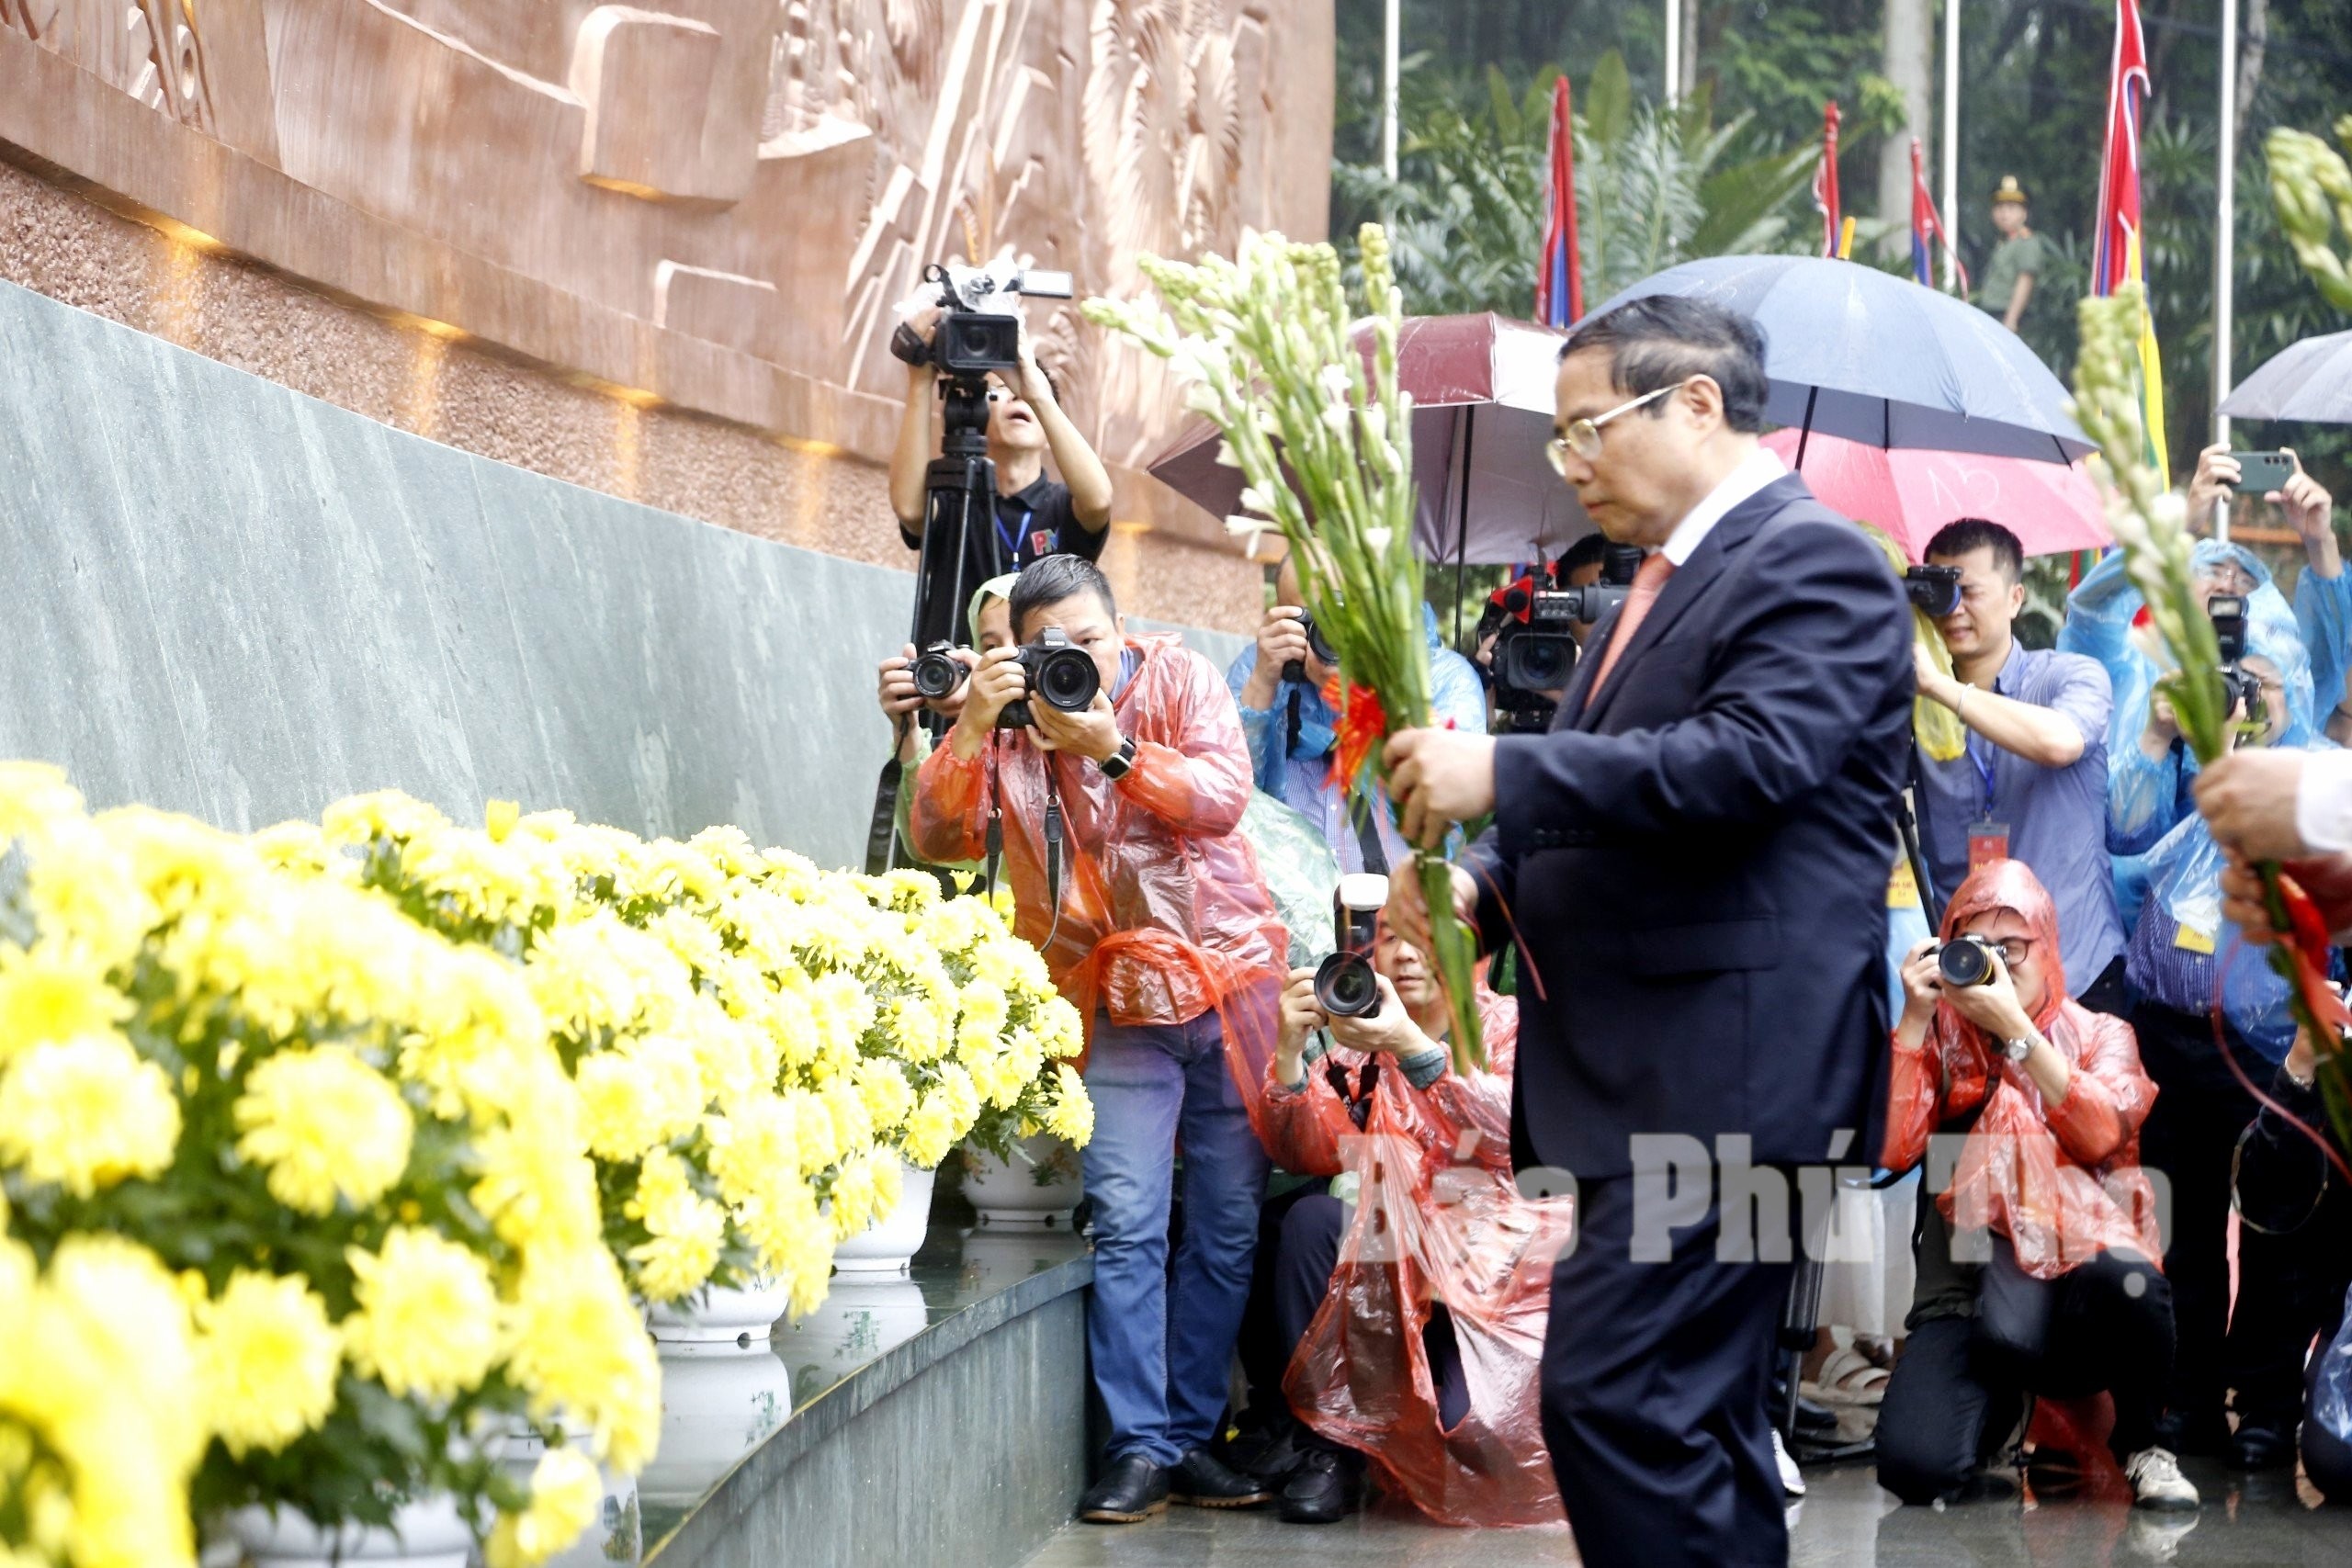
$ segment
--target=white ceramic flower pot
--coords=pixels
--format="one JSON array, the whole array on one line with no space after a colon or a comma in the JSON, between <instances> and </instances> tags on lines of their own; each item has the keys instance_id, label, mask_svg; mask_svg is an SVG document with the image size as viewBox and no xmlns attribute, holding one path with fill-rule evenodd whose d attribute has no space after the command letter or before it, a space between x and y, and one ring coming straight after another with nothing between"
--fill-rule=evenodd
<instances>
[{"instance_id":1,"label":"white ceramic flower pot","mask_svg":"<svg viewBox=\"0 0 2352 1568\"><path fill-rule=\"evenodd\" d=\"M971 1297L997 1293L1068 1259L1067 1244L1053 1238L1067 1232L1049 1232L1035 1227L1000 1227L992 1229L974 1228L964 1233L961 1255L963 1290Z\"/></svg>"},{"instance_id":2,"label":"white ceramic flower pot","mask_svg":"<svg viewBox=\"0 0 2352 1568\"><path fill-rule=\"evenodd\" d=\"M920 1249L927 1231L936 1172L905 1166L902 1172L902 1194L898 1207L889 1217L837 1246L832 1261L837 1273L846 1275L901 1275L907 1272L912 1255Z\"/></svg>"},{"instance_id":3,"label":"white ceramic flower pot","mask_svg":"<svg viewBox=\"0 0 2352 1568\"><path fill-rule=\"evenodd\" d=\"M259 1506L235 1509L224 1518L226 1532L255 1568L332 1568L353 1563L401 1564L404 1568L466 1568L474 1540L453 1500L444 1494L416 1499L396 1511L392 1529L348 1525L332 1531L321 1530L296 1510L285 1507L275 1514Z\"/></svg>"},{"instance_id":4,"label":"white ceramic flower pot","mask_svg":"<svg viewBox=\"0 0 2352 1568\"><path fill-rule=\"evenodd\" d=\"M749 1352L729 1345L695 1344L664 1345L660 1357L662 1378L662 1420L659 1449L638 1479L638 1494L645 1503L681 1507L695 1503L750 1450L789 1416L792 1405L790 1371L763 1338Z\"/></svg>"},{"instance_id":5,"label":"white ceramic flower pot","mask_svg":"<svg viewBox=\"0 0 2352 1568\"><path fill-rule=\"evenodd\" d=\"M744 1350L765 1339L775 1322L784 1315L789 1297L782 1287L745 1289L710 1285L699 1300L692 1296L673 1304L653 1304L648 1310L650 1335L658 1343L729 1345Z\"/></svg>"},{"instance_id":6,"label":"white ceramic flower pot","mask_svg":"<svg viewBox=\"0 0 2352 1568\"><path fill-rule=\"evenodd\" d=\"M795 1386L813 1393L831 1386L852 1372L921 1333L930 1321L921 1287L902 1276L850 1274L835 1278L826 1300L807 1316L785 1327L777 1336L776 1348L792 1370Z\"/></svg>"},{"instance_id":7,"label":"white ceramic flower pot","mask_svg":"<svg viewBox=\"0 0 2352 1568\"><path fill-rule=\"evenodd\" d=\"M986 1229L1068 1230L1070 1215L1082 1192L1076 1153L1059 1139L1042 1134L1022 1141L1012 1162L978 1148L966 1148L965 1195L974 1206L978 1225Z\"/></svg>"}]
</instances>

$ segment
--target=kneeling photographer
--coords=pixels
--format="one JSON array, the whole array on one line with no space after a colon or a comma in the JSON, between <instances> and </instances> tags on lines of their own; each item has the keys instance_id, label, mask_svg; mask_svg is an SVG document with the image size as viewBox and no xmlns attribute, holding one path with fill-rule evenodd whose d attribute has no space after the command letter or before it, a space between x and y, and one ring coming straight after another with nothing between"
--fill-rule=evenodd
<instances>
[{"instance_id":1,"label":"kneeling photographer","mask_svg":"<svg viewBox=\"0 0 2352 1568\"><path fill-rule=\"evenodd\" d=\"M1518 1006L1479 984L1477 1000L1487 1058L1485 1068L1457 1075L1448 1053L1449 1008L1429 959L1381 918L1388 879L1351 874L1340 884L1340 951L1317 970L1295 969L1283 992L1280 1046L1267 1076L1268 1144L1284 1170L1317 1179L1267 1203L1244 1362L1259 1422L1243 1467L1281 1487L1280 1517L1291 1523L1334 1523L1358 1506L1366 1467L1428 1517L1458 1527L1556 1522L1561 1506L1540 1430L1537 1347L1549 1314L1548 1270L1521 1261L1556 1252L1569 1236L1566 1204L1531 1205L1518 1194L1509 1162L1509 1123Z\"/></svg>"},{"instance_id":2,"label":"kneeling photographer","mask_svg":"<svg viewBox=\"0 0 2352 1568\"><path fill-rule=\"evenodd\" d=\"M893 726L895 743L890 767L884 778L883 790L896 804L890 816L899 842L911 848L912 836L909 818L913 795L899 787L901 771L919 767L934 745L932 726L941 720L951 723L959 715L969 686L969 674L988 651L1012 645L1008 598L1014 577L1010 573L983 582L971 598L967 621L972 648L940 645L920 651L910 643L878 665L878 703L883 715ZM869 871L878 872L897 858L874 859L870 844ZM927 725L922 715L938 716Z\"/></svg>"},{"instance_id":3,"label":"kneeling photographer","mask_svg":"<svg viewBox=\"0 0 2352 1568\"><path fill-rule=\"evenodd\" d=\"M1211 665L1171 636L1128 637L1108 582L1091 562L1057 554L1024 569L1011 589L1012 632L1023 642L983 654L953 730L919 772L911 817L915 851L933 862L1004 859L1015 902L1015 931L1040 950L1057 984L1087 1021L1091 1044L1084 1076L1097 1120L1082 1159L1094 1224L1094 1306L1087 1322L1091 1371L1111 1426L1103 1478L1080 1499L1080 1517L1097 1523L1137 1522L1173 1501L1245 1506L1271 1495L1210 1453L1250 1278L1269 1161L1254 1127L1289 940L1238 828L1250 795L1250 762L1232 701ZM1184 1230L1170 1268L1168 1234L1176 1141L1183 1145Z\"/></svg>"},{"instance_id":4,"label":"kneeling photographer","mask_svg":"<svg viewBox=\"0 0 2352 1568\"><path fill-rule=\"evenodd\" d=\"M2143 1508L2195 1508L2199 1499L2157 1431L2175 1345L2170 1286L2154 1261L2159 1247L2153 1190L2137 1166L2138 1131L2158 1092L2143 1071L2132 1027L2068 997L2059 915L2048 892L2023 862L1998 859L1972 873L1954 894L1937 940L1914 946L1902 965L1905 1007L1893 1034L1893 1069L1883 1166L1901 1170L1928 1155L1931 1134L1962 1137L1952 1168L1934 1158L1921 1190L1908 1343L1887 1386L1875 1435L1879 1482L1909 1504L1931 1504L1973 1495L1984 1467L1999 1462L2027 1393L2071 1398L2107 1390L2115 1408L2109 1446Z\"/></svg>"}]
</instances>

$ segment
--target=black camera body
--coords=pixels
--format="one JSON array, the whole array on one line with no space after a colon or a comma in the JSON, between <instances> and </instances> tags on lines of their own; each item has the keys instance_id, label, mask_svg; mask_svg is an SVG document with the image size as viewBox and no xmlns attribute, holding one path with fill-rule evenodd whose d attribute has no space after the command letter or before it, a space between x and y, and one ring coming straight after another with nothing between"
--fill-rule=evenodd
<instances>
[{"instance_id":1,"label":"black camera body","mask_svg":"<svg viewBox=\"0 0 2352 1568\"><path fill-rule=\"evenodd\" d=\"M1017 268L1003 261L986 267L933 265L925 269L924 280L941 285L942 315L929 343L903 323L891 337L892 354L910 365L927 364L952 379L976 385L991 372L1009 376L1019 367L1020 317L991 306L1007 296L1018 296L1068 299L1073 297L1073 281L1069 273Z\"/></svg>"},{"instance_id":2,"label":"black camera body","mask_svg":"<svg viewBox=\"0 0 2352 1568\"><path fill-rule=\"evenodd\" d=\"M1091 706L1101 687L1101 673L1091 654L1070 643L1059 627L1047 627L1035 642L1020 646L1017 660L1026 682L1027 696L1006 705L996 720L997 729L1023 730L1035 723L1029 703L1036 699L1061 712L1080 712Z\"/></svg>"},{"instance_id":3,"label":"black camera body","mask_svg":"<svg viewBox=\"0 0 2352 1568\"><path fill-rule=\"evenodd\" d=\"M2230 705L2243 705L2245 724L2257 729L2267 724L2266 698L2260 678L2245 668L2249 607L2247 600L2240 595L2216 595L2208 598L2207 609L2213 626L2222 663L2220 673Z\"/></svg>"},{"instance_id":4,"label":"black camera body","mask_svg":"<svg viewBox=\"0 0 2352 1568\"><path fill-rule=\"evenodd\" d=\"M1506 617L1494 649L1498 730L1507 733L1535 733L1549 728L1557 704L1552 694L1564 691L1573 674L1579 650L1571 625L1594 623L1624 602L1644 554L1637 547L1611 544L1604 548L1602 578L1595 583L1558 589L1536 589L1531 578L1504 590L1499 602Z\"/></svg>"},{"instance_id":5,"label":"black camera body","mask_svg":"<svg viewBox=\"0 0 2352 1568\"><path fill-rule=\"evenodd\" d=\"M1387 877L1374 874L1353 874L1342 876L1333 897L1338 949L1318 965L1313 984L1317 1006L1330 1017L1376 1017L1382 1006L1377 977L1370 957L1375 942L1379 914L1387 900Z\"/></svg>"},{"instance_id":6,"label":"black camera body","mask_svg":"<svg viewBox=\"0 0 2352 1568\"><path fill-rule=\"evenodd\" d=\"M1326 665L1336 667L1339 661L1339 655L1320 632L1311 615L1302 614L1298 618L1298 624L1305 636L1315 657ZM1301 659L1286 661L1282 671L1282 680L1303 682L1308 678L1306 664Z\"/></svg>"},{"instance_id":7,"label":"black camera body","mask_svg":"<svg viewBox=\"0 0 2352 1568\"><path fill-rule=\"evenodd\" d=\"M1907 569L1904 577L1905 592L1909 603L1933 619L1940 619L1956 612L1962 599L1961 568L1948 566L1917 565Z\"/></svg>"},{"instance_id":8,"label":"black camera body","mask_svg":"<svg viewBox=\"0 0 2352 1568\"><path fill-rule=\"evenodd\" d=\"M1995 971L1995 950L1992 944L1976 936L1961 936L1942 945L1938 953L1939 976L1944 985L1958 987L1968 987L1988 983Z\"/></svg>"},{"instance_id":9,"label":"black camera body","mask_svg":"<svg viewBox=\"0 0 2352 1568\"><path fill-rule=\"evenodd\" d=\"M970 671L963 661L954 657L954 645L944 640L932 642L910 666L911 678L918 693L927 700L936 700L949 695L967 679Z\"/></svg>"}]
</instances>

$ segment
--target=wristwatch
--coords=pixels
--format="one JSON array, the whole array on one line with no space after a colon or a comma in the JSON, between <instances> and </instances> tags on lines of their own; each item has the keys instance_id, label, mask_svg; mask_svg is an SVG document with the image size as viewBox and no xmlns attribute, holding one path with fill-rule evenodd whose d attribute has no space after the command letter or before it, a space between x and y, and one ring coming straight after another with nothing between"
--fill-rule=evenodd
<instances>
[{"instance_id":1,"label":"wristwatch","mask_svg":"<svg viewBox=\"0 0 2352 1568\"><path fill-rule=\"evenodd\" d=\"M1101 761L1098 765L1103 775L1114 781L1125 777L1132 767L1137 752L1136 742L1131 738L1122 736L1119 747L1111 756Z\"/></svg>"},{"instance_id":2,"label":"wristwatch","mask_svg":"<svg viewBox=\"0 0 2352 1568\"><path fill-rule=\"evenodd\" d=\"M2005 1043L2005 1054L2009 1061L2021 1066L2030 1055L2034 1041L2031 1034L2007 1040Z\"/></svg>"}]
</instances>

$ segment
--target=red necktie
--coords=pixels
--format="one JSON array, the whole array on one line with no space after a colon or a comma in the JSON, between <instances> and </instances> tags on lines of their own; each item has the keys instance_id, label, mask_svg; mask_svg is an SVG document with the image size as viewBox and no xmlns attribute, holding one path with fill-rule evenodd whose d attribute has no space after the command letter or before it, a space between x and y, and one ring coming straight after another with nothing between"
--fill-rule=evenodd
<instances>
[{"instance_id":1,"label":"red necktie","mask_svg":"<svg viewBox=\"0 0 2352 1568\"><path fill-rule=\"evenodd\" d=\"M1639 568L1615 626L1599 671L1587 694L1585 705L1589 707L1611 675L1622 652L1626 649L1675 568L1661 551L1646 557Z\"/></svg>"}]
</instances>

